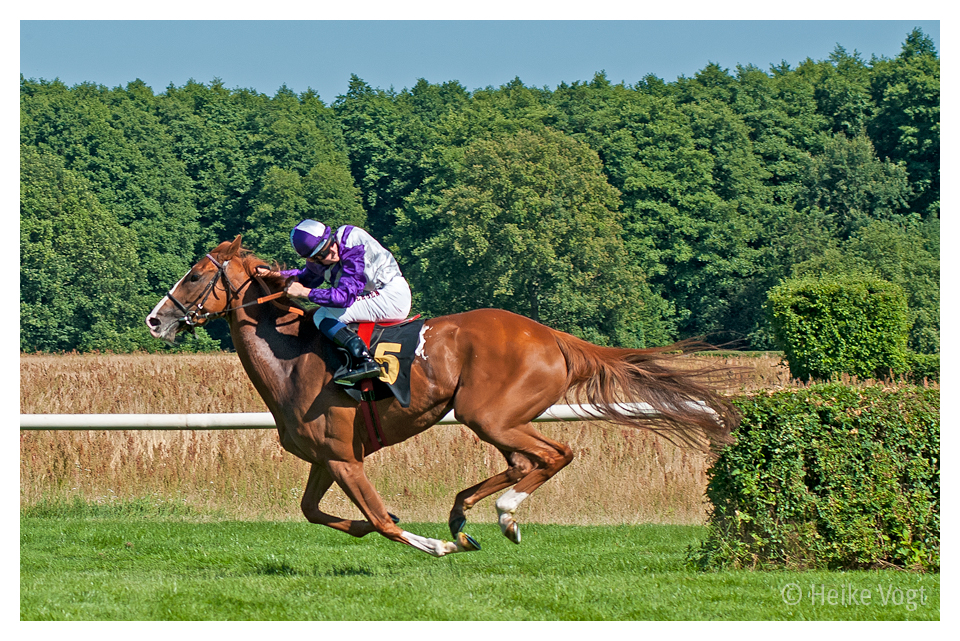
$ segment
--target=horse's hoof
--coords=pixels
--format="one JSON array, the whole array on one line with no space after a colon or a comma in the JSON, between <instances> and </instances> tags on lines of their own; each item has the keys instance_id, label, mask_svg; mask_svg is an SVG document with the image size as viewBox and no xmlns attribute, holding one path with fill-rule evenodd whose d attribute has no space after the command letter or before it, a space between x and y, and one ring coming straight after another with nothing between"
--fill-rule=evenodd
<instances>
[{"instance_id":1,"label":"horse's hoof","mask_svg":"<svg viewBox=\"0 0 960 641\"><path fill-rule=\"evenodd\" d=\"M400 521L399 517L398 517L393 514L388 512L389 517L390 517L394 524L398 524Z\"/></svg>"},{"instance_id":2,"label":"horse's hoof","mask_svg":"<svg viewBox=\"0 0 960 641\"><path fill-rule=\"evenodd\" d=\"M516 544L520 544L521 540L520 529L518 523L514 521L509 524L503 531L504 535L511 541Z\"/></svg>"},{"instance_id":3,"label":"horse's hoof","mask_svg":"<svg viewBox=\"0 0 960 641\"><path fill-rule=\"evenodd\" d=\"M469 535L461 531L455 534L458 546L463 551L478 551L482 549L478 542Z\"/></svg>"},{"instance_id":4,"label":"horse's hoof","mask_svg":"<svg viewBox=\"0 0 960 641\"><path fill-rule=\"evenodd\" d=\"M452 536L456 537L462 530L466 523L466 519L463 515L450 520L449 525Z\"/></svg>"}]
</instances>

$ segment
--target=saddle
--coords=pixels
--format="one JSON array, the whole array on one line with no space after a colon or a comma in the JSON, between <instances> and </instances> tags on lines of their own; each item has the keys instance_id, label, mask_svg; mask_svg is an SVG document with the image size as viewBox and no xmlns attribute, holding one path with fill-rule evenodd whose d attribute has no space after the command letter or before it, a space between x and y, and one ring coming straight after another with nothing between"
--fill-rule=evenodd
<instances>
[{"instance_id":1,"label":"saddle","mask_svg":"<svg viewBox=\"0 0 960 641\"><path fill-rule=\"evenodd\" d=\"M410 403L410 371L424 321L419 314L402 321L374 323L370 322L349 324L349 329L356 332L367 345L374 358L383 368L379 378L367 379L373 383L371 400L380 400L394 396L405 409ZM344 391L357 401L365 400L360 384L353 387L345 387Z\"/></svg>"}]
</instances>

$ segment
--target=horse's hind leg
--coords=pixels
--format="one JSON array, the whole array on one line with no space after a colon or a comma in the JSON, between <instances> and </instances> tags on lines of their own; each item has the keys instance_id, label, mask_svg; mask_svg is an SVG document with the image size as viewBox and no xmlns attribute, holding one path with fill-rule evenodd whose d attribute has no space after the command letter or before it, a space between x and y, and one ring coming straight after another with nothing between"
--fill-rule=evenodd
<instances>
[{"instance_id":1,"label":"horse's hind leg","mask_svg":"<svg viewBox=\"0 0 960 641\"><path fill-rule=\"evenodd\" d=\"M467 424L482 439L493 444L506 455L512 467L505 472L475 487L486 494L478 497L476 493L471 497L473 503L498 490L492 489L499 484L498 489L510 486L504 482L510 479L519 472L519 478L513 488L498 498L496 503L499 524L504 535L516 544L520 542L520 529L513 515L521 502L573 460L573 454L568 445L546 438L529 423L512 428L490 429L477 424Z\"/></svg>"},{"instance_id":2,"label":"horse's hind leg","mask_svg":"<svg viewBox=\"0 0 960 641\"><path fill-rule=\"evenodd\" d=\"M501 433L501 444L505 441L519 442L518 450L535 463L534 467L517 482L515 486L497 499L496 504L500 528L504 535L513 542L519 544L521 539L519 526L514 517L515 512L521 502L573 460L572 450L567 445L548 438L541 434L530 424Z\"/></svg>"},{"instance_id":3,"label":"horse's hind leg","mask_svg":"<svg viewBox=\"0 0 960 641\"><path fill-rule=\"evenodd\" d=\"M529 460L520 453L501 450L508 464L508 469L458 493L449 517L449 528L455 538L462 530L466 522L465 511L470 509L478 502L484 498L515 484L534 467Z\"/></svg>"}]
</instances>

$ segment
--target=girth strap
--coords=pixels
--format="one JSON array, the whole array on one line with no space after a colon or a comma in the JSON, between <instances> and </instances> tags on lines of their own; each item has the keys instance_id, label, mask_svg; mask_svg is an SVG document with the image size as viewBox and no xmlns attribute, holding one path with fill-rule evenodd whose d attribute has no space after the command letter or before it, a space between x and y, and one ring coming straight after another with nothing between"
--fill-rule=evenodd
<instances>
[{"instance_id":1,"label":"girth strap","mask_svg":"<svg viewBox=\"0 0 960 641\"><path fill-rule=\"evenodd\" d=\"M372 378L359 380L359 387L361 391L360 407L363 414L371 446L370 453L376 452L385 445L379 414L375 401L375 395ZM375 322L364 322L359 324L357 333L369 349L372 335L375 326Z\"/></svg>"}]
</instances>

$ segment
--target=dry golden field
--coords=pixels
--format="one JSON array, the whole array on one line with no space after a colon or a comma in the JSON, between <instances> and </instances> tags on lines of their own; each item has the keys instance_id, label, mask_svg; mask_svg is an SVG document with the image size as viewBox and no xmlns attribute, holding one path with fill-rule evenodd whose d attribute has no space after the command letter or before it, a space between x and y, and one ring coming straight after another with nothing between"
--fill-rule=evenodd
<instances>
[{"instance_id":1,"label":"dry golden field","mask_svg":"<svg viewBox=\"0 0 960 641\"><path fill-rule=\"evenodd\" d=\"M20 467L21 505L75 499L100 502L136 500L190 506L197 510L224 513L233 518L302 519L298 504L309 466L281 449L274 430L224 430L216 431L21 431ZM523 521L565 524L658 523L692 524L705 521L706 459L702 454L678 448L651 434L597 422L539 424L545 434L572 446L577 458L521 507ZM235 353L185 355L20 355L20 413L188 413L268 411L247 379ZM456 492L503 469L502 456L462 426L437 426L413 439L369 456L365 469L391 510L407 521L445 521ZM746 383L731 385L730 393L790 386L788 371L773 354L748 357L713 357L751 370ZM335 486L321 504L327 512L356 519L360 514ZM496 520L493 498L474 508L471 520Z\"/></svg>"}]
</instances>

